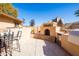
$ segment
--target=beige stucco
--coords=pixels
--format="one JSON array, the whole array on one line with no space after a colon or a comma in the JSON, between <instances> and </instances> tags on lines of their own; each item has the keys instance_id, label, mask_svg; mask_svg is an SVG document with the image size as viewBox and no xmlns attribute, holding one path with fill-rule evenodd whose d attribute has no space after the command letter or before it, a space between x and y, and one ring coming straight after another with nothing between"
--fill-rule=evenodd
<instances>
[{"instance_id":1,"label":"beige stucco","mask_svg":"<svg viewBox=\"0 0 79 59\"><path fill-rule=\"evenodd\" d=\"M68 35L65 35L61 36L61 46L72 55L79 56L79 45L73 43L69 41L68 40Z\"/></svg>"},{"instance_id":2,"label":"beige stucco","mask_svg":"<svg viewBox=\"0 0 79 59\"><path fill-rule=\"evenodd\" d=\"M45 35L45 31L47 28L50 32L50 36L56 36L56 29L55 31L56 27L51 27L53 26L49 27L41 27L40 33L44 35Z\"/></svg>"},{"instance_id":3,"label":"beige stucco","mask_svg":"<svg viewBox=\"0 0 79 59\"><path fill-rule=\"evenodd\" d=\"M56 29L55 31L56 27L51 27L53 26L49 27L51 26L46 27L40 26L42 27L37 28L35 32L36 34L35 33L33 37L36 38L37 38L50 41L53 42L54 42L56 34ZM47 28L50 32L50 35L45 35L45 31ZM38 33L36 33L36 32L37 32Z\"/></svg>"},{"instance_id":4,"label":"beige stucco","mask_svg":"<svg viewBox=\"0 0 79 59\"><path fill-rule=\"evenodd\" d=\"M17 19L18 18L15 18L6 14L2 14L4 13L0 14L0 31L3 31L5 28L10 27L15 27L15 23L18 24L18 27L22 27L21 24L22 26L22 21Z\"/></svg>"},{"instance_id":5,"label":"beige stucco","mask_svg":"<svg viewBox=\"0 0 79 59\"><path fill-rule=\"evenodd\" d=\"M0 16L0 28L2 29L3 28L10 27L14 27L15 25L13 21L6 17L4 17Z\"/></svg>"},{"instance_id":6,"label":"beige stucco","mask_svg":"<svg viewBox=\"0 0 79 59\"><path fill-rule=\"evenodd\" d=\"M37 28L35 30L36 35L35 33L34 36L35 38L39 38L44 40L48 40L52 42L53 41L54 43L56 36L57 38L57 32L60 32L60 28L63 26L58 26L58 23L56 22L48 21L48 22L43 24ZM63 25L62 23L61 25Z\"/></svg>"}]
</instances>

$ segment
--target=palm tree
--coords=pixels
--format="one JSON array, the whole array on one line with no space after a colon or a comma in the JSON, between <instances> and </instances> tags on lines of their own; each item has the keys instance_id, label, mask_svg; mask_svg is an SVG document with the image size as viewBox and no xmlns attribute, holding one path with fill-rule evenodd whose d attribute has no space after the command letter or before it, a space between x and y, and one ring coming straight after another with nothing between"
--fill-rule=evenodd
<instances>
[{"instance_id":1,"label":"palm tree","mask_svg":"<svg viewBox=\"0 0 79 59\"><path fill-rule=\"evenodd\" d=\"M76 10L75 13L76 16L79 16L79 10Z\"/></svg>"},{"instance_id":2,"label":"palm tree","mask_svg":"<svg viewBox=\"0 0 79 59\"><path fill-rule=\"evenodd\" d=\"M33 18L30 22L30 26L34 26L35 24L35 20Z\"/></svg>"}]
</instances>

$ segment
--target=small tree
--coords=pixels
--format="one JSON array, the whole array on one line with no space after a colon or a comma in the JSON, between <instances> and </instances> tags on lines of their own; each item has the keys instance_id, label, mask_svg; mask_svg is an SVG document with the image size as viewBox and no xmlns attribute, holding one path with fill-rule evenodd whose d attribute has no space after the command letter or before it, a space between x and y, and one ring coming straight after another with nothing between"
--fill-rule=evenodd
<instances>
[{"instance_id":1,"label":"small tree","mask_svg":"<svg viewBox=\"0 0 79 59\"><path fill-rule=\"evenodd\" d=\"M0 12L3 13L7 14L11 16L16 17L18 16L18 12L17 9L15 9L11 3L0 3Z\"/></svg>"},{"instance_id":2,"label":"small tree","mask_svg":"<svg viewBox=\"0 0 79 59\"><path fill-rule=\"evenodd\" d=\"M30 26L34 26L35 24L35 20L33 18L30 22Z\"/></svg>"}]
</instances>

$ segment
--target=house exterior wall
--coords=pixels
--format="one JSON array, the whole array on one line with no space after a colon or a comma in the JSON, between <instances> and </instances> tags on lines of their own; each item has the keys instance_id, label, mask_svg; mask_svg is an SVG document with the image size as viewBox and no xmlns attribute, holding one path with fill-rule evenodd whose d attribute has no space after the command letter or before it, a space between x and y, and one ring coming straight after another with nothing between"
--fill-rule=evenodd
<instances>
[{"instance_id":1,"label":"house exterior wall","mask_svg":"<svg viewBox=\"0 0 79 59\"><path fill-rule=\"evenodd\" d=\"M61 28L62 27L57 26L56 28L56 32L60 32Z\"/></svg>"},{"instance_id":2,"label":"house exterior wall","mask_svg":"<svg viewBox=\"0 0 79 59\"><path fill-rule=\"evenodd\" d=\"M56 22L55 22L53 22L53 26L55 26L56 28L57 24Z\"/></svg>"},{"instance_id":3,"label":"house exterior wall","mask_svg":"<svg viewBox=\"0 0 79 59\"><path fill-rule=\"evenodd\" d=\"M73 43L69 41L68 40L68 35L65 35L61 36L61 46L72 55L79 56L79 45Z\"/></svg>"},{"instance_id":4,"label":"house exterior wall","mask_svg":"<svg viewBox=\"0 0 79 59\"><path fill-rule=\"evenodd\" d=\"M39 39L46 40L52 42L56 41L55 40L55 37L51 36L48 36L40 34L34 34L33 37Z\"/></svg>"},{"instance_id":5,"label":"house exterior wall","mask_svg":"<svg viewBox=\"0 0 79 59\"><path fill-rule=\"evenodd\" d=\"M56 27L50 26L52 27L41 27L40 32L41 34L45 35L45 31L47 28L50 32L50 36L54 36L55 38L56 34Z\"/></svg>"},{"instance_id":6,"label":"house exterior wall","mask_svg":"<svg viewBox=\"0 0 79 59\"><path fill-rule=\"evenodd\" d=\"M6 17L4 17L0 16L0 29L3 29L7 27L14 27L15 25L13 21Z\"/></svg>"},{"instance_id":7,"label":"house exterior wall","mask_svg":"<svg viewBox=\"0 0 79 59\"><path fill-rule=\"evenodd\" d=\"M37 38L38 38L51 41L55 41L55 40L57 36L57 32L60 32L60 30L63 25L62 23L59 27L57 22L53 22L49 21L50 22L46 23L43 24L34 31L38 33L34 34L34 37ZM49 33L50 33L50 34L49 35Z\"/></svg>"},{"instance_id":8,"label":"house exterior wall","mask_svg":"<svg viewBox=\"0 0 79 59\"><path fill-rule=\"evenodd\" d=\"M79 24L75 25L70 26L70 29L79 29Z\"/></svg>"},{"instance_id":9,"label":"house exterior wall","mask_svg":"<svg viewBox=\"0 0 79 59\"><path fill-rule=\"evenodd\" d=\"M56 30L55 32L56 28L52 26L50 27L45 27L41 26L40 29L39 28L37 33L35 33L33 37L36 38L40 39L47 40L51 42L54 42L55 40L56 34ZM47 28L50 32L50 35L45 35L45 31ZM39 33L39 31L40 31L40 32Z\"/></svg>"}]
</instances>

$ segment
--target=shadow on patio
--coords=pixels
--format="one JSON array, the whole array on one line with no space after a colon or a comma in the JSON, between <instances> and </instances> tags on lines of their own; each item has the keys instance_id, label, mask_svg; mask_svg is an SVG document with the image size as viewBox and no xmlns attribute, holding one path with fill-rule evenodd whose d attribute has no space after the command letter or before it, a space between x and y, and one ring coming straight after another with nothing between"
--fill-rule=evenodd
<instances>
[{"instance_id":1,"label":"shadow on patio","mask_svg":"<svg viewBox=\"0 0 79 59\"><path fill-rule=\"evenodd\" d=\"M50 43L52 42L49 43L48 41L44 40L44 41L46 45L44 46L43 47L43 51L46 56L68 56L70 55L59 46L55 43Z\"/></svg>"}]
</instances>

